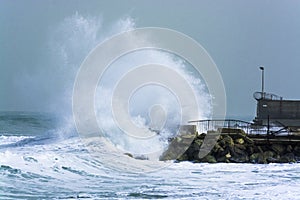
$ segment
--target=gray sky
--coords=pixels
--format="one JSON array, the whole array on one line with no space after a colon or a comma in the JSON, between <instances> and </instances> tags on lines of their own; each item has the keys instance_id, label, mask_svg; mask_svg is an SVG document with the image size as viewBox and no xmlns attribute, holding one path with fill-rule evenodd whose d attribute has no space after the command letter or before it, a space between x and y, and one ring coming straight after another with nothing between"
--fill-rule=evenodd
<instances>
[{"instance_id":1,"label":"gray sky","mask_svg":"<svg viewBox=\"0 0 300 200\"><path fill-rule=\"evenodd\" d=\"M50 61L51 53L49 46L49 38L56 32L52 31L66 18L78 13L84 16L99 18L103 20L103 28L123 17L129 16L136 20L136 27L155 26L169 28L185 33L200 43L209 53L217 65L222 75L226 87L228 116L254 116L256 103L252 96L253 92L260 90L260 72L258 68L261 64L266 68L266 91L281 95L285 98L300 99L299 87L300 63L300 1L271 1L263 0L241 1L210 1L139 1L65 1L22 1L0 0L0 90L0 110L17 110L44 111L51 102L55 93L53 88L61 89L59 83L51 70L54 62ZM45 78L40 78L40 82L35 80L28 84L29 80L43 72L47 74Z\"/></svg>"}]
</instances>

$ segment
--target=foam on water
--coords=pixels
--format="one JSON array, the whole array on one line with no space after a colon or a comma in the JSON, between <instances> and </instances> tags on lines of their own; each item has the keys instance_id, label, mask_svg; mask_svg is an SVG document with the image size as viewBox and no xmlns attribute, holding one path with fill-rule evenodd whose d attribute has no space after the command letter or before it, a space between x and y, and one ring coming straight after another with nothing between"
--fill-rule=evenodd
<instances>
[{"instance_id":1,"label":"foam on water","mask_svg":"<svg viewBox=\"0 0 300 200\"><path fill-rule=\"evenodd\" d=\"M28 136L9 136L1 135L0 138L0 146L4 145L8 145L11 144L16 143L25 139L29 139L34 137Z\"/></svg>"},{"instance_id":2,"label":"foam on water","mask_svg":"<svg viewBox=\"0 0 300 200\"><path fill-rule=\"evenodd\" d=\"M299 195L300 177L299 173L300 168L300 164L274 164L264 165L242 164L229 164L225 163L213 164L209 164L201 163L195 164L187 162L175 163L159 170L148 173L139 173L115 171L104 165L92 156L90 154L81 143L78 138L72 138L55 143L40 145L12 148L0 151L0 174L1 178L0 187L0 197L7 199L49 198L62 199L86 198L89 199L105 199L110 198L115 199L150 198L183 199L181 198L193 199L197 198L212 199L276 199L280 198L289 199L297 199ZM127 157L127 162L134 162L134 159ZM118 155L120 160L122 155L117 154Z\"/></svg>"}]
</instances>

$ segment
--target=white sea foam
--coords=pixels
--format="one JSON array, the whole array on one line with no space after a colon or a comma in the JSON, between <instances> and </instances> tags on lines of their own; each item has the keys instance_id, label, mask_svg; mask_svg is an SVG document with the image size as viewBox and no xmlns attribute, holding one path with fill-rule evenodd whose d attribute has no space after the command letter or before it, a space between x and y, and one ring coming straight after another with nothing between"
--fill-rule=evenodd
<instances>
[{"instance_id":1,"label":"white sea foam","mask_svg":"<svg viewBox=\"0 0 300 200\"><path fill-rule=\"evenodd\" d=\"M184 198L191 199L207 198L210 199L276 199L280 198L289 199L297 199L299 195L300 177L298 172L300 169L300 164L272 164L266 165L244 164L234 164L222 163L214 164L200 163L194 164L189 162L175 163L156 171L149 173L129 173L125 170L123 171L115 171L104 165L88 153L81 144L78 138L64 140L56 143L9 149L0 152L0 162L1 166L0 171L1 180L0 185L2 189L6 188L5 192L1 192L0 196L6 199L13 197L19 199L26 197L25 199L38 197L42 199L47 198L77 198L85 195L90 198L95 199L104 198L131 199L133 195L143 198L153 198L180 199ZM127 163L124 167L129 166L134 163L134 158L127 157ZM104 156L106 152L104 151L97 156ZM106 155L108 159L110 155Z\"/></svg>"},{"instance_id":2,"label":"white sea foam","mask_svg":"<svg viewBox=\"0 0 300 200\"><path fill-rule=\"evenodd\" d=\"M0 145L7 145L15 143L21 141L25 139L34 138L31 136L9 136L1 135L0 138Z\"/></svg>"}]
</instances>

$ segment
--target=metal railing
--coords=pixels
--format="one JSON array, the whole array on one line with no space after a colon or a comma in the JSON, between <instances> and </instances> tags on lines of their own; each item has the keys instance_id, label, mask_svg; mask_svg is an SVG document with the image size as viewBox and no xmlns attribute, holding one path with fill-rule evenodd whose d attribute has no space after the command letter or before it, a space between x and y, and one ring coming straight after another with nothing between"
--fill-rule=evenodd
<instances>
[{"instance_id":1,"label":"metal railing","mask_svg":"<svg viewBox=\"0 0 300 200\"><path fill-rule=\"evenodd\" d=\"M215 119L213 120L197 120L189 121L189 123L195 123L197 127L197 130L199 134L203 133L207 133L209 131L218 131L221 129L225 129L225 128L230 131L230 129L238 129L243 131L247 134L271 134L275 135L280 134L289 134L290 132L288 128L272 124L268 126L260 125L240 120L228 119L220 120L222 119Z\"/></svg>"}]
</instances>

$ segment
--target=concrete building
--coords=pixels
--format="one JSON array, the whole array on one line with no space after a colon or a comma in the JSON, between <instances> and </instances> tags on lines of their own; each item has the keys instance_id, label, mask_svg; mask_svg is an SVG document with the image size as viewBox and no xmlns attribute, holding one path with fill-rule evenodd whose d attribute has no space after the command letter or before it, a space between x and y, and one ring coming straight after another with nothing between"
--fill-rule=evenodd
<instances>
[{"instance_id":1,"label":"concrete building","mask_svg":"<svg viewBox=\"0 0 300 200\"><path fill-rule=\"evenodd\" d=\"M257 101L257 110L255 119L253 120L255 124L259 125L263 125L267 126L269 120L269 124L275 124L279 126L287 127L293 130L300 130L300 100L284 100L283 98L276 95L263 92L254 92L254 97Z\"/></svg>"}]
</instances>

